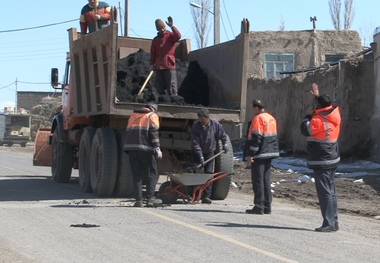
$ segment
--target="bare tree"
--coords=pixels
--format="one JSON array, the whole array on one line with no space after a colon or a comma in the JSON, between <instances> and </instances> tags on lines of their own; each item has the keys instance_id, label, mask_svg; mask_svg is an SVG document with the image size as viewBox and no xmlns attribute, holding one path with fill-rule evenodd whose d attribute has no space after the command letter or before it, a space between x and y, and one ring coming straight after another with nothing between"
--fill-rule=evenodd
<instances>
[{"instance_id":1,"label":"bare tree","mask_svg":"<svg viewBox=\"0 0 380 263\"><path fill-rule=\"evenodd\" d=\"M351 28L352 22L354 17L355 11L353 7L353 0L345 0L345 6L344 23L344 29L348 30L349 29Z\"/></svg>"},{"instance_id":2,"label":"bare tree","mask_svg":"<svg viewBox=\"0 0 380 263\"><path fill-rule=\"evenodd\" d=\"M283 16L282 15L280 22L279 31L285 31L285 21Z\"/></svg>"},{"instance_id":3,"label":"bare tree","mask_svg":"<svg viewBox=\"0 0 380 263\"><path fill-rule=\"evenodd\" d=\"M195 36L197 43L198 48L203 48L207 46L208 37L210 29L209 18L211 7L211 0L197 0L195 1L188 1L191 3L195 3L202 8L199 8L191 7L191 12L195 26Z\"/></svg>"},{"instance_id":4,"label":"bare tree","mask_svg":"<svg viewBox=\"0 0 380 263\"><path fill-rule=\"evenodd\" d=\"M340 30L340 16L341 4L341 0L329 0L329 6L330 14L334 27L336 30Z\"/></svg>"}]
</instances>

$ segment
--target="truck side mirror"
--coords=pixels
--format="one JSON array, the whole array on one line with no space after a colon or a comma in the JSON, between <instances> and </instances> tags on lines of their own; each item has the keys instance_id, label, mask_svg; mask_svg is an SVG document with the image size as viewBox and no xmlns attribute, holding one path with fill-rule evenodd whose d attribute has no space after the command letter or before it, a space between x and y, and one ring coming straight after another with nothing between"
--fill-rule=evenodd
<instances>
[{"instance_id":1,"label":"truck side mirror","mask_svg":"<svg viewBox=\"0 0 380 263\"><path fill-rule=\"evenodd\" d=\"M53 88L55 88L59 85L58 80L58 76L59 76L58 72L58 68L52 68L51 71L51 84Z\"/></svg>"}]
</instances>

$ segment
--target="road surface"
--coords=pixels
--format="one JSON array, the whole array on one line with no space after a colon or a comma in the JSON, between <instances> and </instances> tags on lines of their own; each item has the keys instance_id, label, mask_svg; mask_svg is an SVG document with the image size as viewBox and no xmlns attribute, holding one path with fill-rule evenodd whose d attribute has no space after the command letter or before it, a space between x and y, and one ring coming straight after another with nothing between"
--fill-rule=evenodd
<instances>
[{"instance_id":1,"label":"road surface","mask_svg":"<svg viewBox=\"0 0 380 263\"><path fill-rule=\"evenodd\" d=\"M69 184L57 184L50 177L50 167L32 167L32 150L23 150L15 146L11 148L0 146L0 262L129 262L319 262L379 262L380 254L380 221L373 219L344 215L340 216L340 231L333 233L318 233L313 230L321 224L320 211L289 205L275 199L271 215L251 215L243 213L252 203L252 196L242 194L232 193L223 201L214 201L212 205L200 204L177 204L162 208L133 208L133 199L104 198L100 199L90 193L84 193L80 190L76 170ZM160 181L166 181L162 175Z\"/></svg>"}]
</instances>

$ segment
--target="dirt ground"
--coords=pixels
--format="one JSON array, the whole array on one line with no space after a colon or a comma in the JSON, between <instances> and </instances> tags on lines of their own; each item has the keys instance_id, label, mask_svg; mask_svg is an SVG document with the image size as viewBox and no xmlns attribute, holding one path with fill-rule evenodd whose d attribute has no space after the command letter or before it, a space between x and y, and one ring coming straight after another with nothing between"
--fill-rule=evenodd
<instances>
[{"instance_id":1,"label":"dirt ground","mask_svg":"<svg viewBox=\"0 0 380 263\"><path fill-rule=\"evenodd\" d=\"M353 183L358 178L336 178L337 191L338 197L338 205L339 213L356 215L380 219L380 175L375 176L369 176L363 177L363 183ZM291 173L287 171L272 168L272 175L271 179L273 187L273 198L278 199L304 207L313 207L319 210L319 205L315 188L315 184L311 181L298 183L296 179L303 175L296 173ZM235 161L235 173L232 181L239 187L230 190L249 194L253 195L251 180L251 170L246 168L246 164L240 161ZM288 182L280 183L281 180Z\"/></svg>"}]
</instances>

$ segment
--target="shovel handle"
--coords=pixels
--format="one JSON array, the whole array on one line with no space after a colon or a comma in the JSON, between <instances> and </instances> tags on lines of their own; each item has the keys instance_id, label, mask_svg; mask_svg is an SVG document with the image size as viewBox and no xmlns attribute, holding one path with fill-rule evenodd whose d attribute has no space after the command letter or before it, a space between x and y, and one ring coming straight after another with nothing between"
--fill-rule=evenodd
<instances>
[{"instance_id":1,"label":"shovel handle","mask_svg":"<svg viewBox=\"0 0 380 263\"><path fill-rule=\"evenodd\" d=\"M219 156L225 152L223 149L222 151L213 156L208 159L202 164L200 164L196 166L198 169L202 167L202 165L207 163Z\"/></svg>"},{"instance_id":2,"label":"shovel handle","mask_svg":"<svg viewBox=\"0 0 380 263\"><path fill-rule=\"evenodd\" d=\"M152 76L154 72L153 69L149 74L142 86L137 95L137 96L141 95L141 94L143 91L145 87L149 81Z\"/></svg>"}]
</instances>

